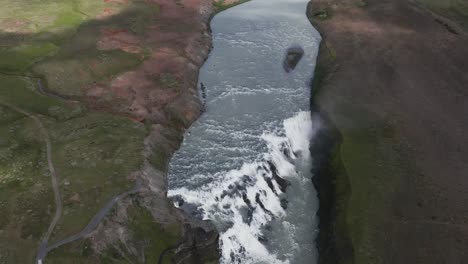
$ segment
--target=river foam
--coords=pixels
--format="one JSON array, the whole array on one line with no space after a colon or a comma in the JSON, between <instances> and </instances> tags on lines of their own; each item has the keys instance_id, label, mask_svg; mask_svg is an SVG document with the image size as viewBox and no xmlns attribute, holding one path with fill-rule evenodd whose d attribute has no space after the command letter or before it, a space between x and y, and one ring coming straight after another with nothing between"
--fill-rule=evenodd
<instances>
[{"instance_id":1,"label":"river foam","mask_svg":"<svg viewBox=\"0 0 468 264\"><path fill-rule=\"evenodd\" d=\"M264 232L268 230L271 220L281 221L286 216L287 202L286 187L293 181L301 181L305 180L299 172L304 169L297 166L306 166L311 163L309 148L309 143L315 131L310 112L303 111L296 114L292 117L284 120L283 127L275 131L265 131L261 137L267 146L268 151L259 155L257 161L243 164L241 168L204 176L211 178L211 182L194 190L183 188L170 190L168 195L174 198L176 206L189 210L198 210L197 214L206 219L214 220L221 230L220 244L222 253L221 263L290 263L287 259L280 260L274 252L268 251L266 237ZM293 224L285 222L285 228L293 235L290 231L295 228ZM290 238L291 244L294 244L294 238Z\"/></svg>"}]
</instances>

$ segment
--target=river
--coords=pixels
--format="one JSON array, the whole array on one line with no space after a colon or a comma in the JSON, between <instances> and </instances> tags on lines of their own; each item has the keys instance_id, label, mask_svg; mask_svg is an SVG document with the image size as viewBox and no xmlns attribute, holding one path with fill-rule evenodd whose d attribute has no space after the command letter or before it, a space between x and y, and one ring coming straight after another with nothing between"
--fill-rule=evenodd
<instances>
[{"instance_id":1,"label":"river","mask_svg":"<svg viewBox=\"0 0 468 264\"><path fill-rule=\"evenodd\" d=\"M317 195L311 180L311 168L313 161L309 151L309 142L320 125L319 119L310 114L310 82L314 68L320 40L318 32L312 27L305 14L308 0L253 0L216 15L211 22L214 48L200 72L200 97L204 97L206 112L187 131L181 147L174 155L169 164L169 189L168 196L173 198L175 204L195 216L213 221L220 232L221 263L275 263L314 264L318 258L314 239L318 233L318 221L316 214L318 207ZM282 68L287 49L293 46L300 46L305 52L294 71L288 73ZM287 189L284 180L288 181Z\"/></svg>"}]
</instances>

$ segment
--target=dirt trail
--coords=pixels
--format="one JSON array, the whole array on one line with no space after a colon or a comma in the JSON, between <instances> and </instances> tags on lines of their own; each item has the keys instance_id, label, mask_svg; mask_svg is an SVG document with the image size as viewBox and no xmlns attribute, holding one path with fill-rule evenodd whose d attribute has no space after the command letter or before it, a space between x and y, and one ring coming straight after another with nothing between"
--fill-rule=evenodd
<instances>
[{"instance_id":1,"label":"dirt trail","mask_svg":"<svg viewBox=\"0 0 468 264\"><path fill-rule=\"evenodd\" d=\"M49 226L47 231L44 235L40 244L37 256L37 262L41 261L47 252L46 248L51 235L61 217L63 209L63 205L59 187L58 178L52 159L52 146L50 138L48 132L38 117L13 105L0 101L0 105L1 104L33 119L43 136L44 141L46 142L47 158L48 167L50 174L51 178L51 182L54 194L55 206L56 210L53 218Z\"/></svg>"},{"instance_id":2,"label":"dirt trail","mask_svg":"<svg viewBox=\"0 0 468 264\"><path fill-rule=\"evenodd\" d=\"M54 249L77 240L81 239L85 237L95 230L99 224L114 206L116 204L123 199L129 195L139 192L142 186L141 184L141 180L137 178L136 186L130 190L118 195L114 197L102 208L98 211L85 228L84 228L78 233L61 240L53 244L47 248L45 253L47 253ZM44 255L43 259L46 256Z\"/></svg>"},{"instance_id":3,"label":"dirt trail","mask_svg":"<svg viewBox=\"0 0 468 264\"><path fill-rule=\"evenodd\" d=\"M36 259L36 263L42 264L48 252L61 246L83 238L96 229L99 224L116 203L131 194L137 193L141 188L141 180L137 179L135 187L127 191L112 198L104 207L100 209L83 230L76 234L61 240L49 246L48 245L49 240L57 224L61 217L63 209L63 204L60 192L60 187L58 182L58 178L52 159L52 145L48 132L38 117L16 106L0 101L0 105L5 106L14 110L33 119L40 131L46 143L48 168L49 168L54 195L56 210L53 218L49 225L47 232L44 235L40 243Z\"/></svg>"}]
</instances>

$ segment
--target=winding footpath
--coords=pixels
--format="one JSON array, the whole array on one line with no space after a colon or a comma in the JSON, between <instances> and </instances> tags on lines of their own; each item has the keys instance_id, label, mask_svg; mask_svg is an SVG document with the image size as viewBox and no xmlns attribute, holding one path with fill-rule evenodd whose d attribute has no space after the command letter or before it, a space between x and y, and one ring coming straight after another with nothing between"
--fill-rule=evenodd
<instances>
[{"instance_id":1,"label":"winding footpath","mask_svg":"<svg viewBox=\"0 0 468 264\"><path fill-rule=\"evenodd\" d=\"M43 237L39 247L36 262L41 264L43 258L47 252L47 245L51 235L61 217L63 209L63 203L61 198L57 175L52 159L52 146L51 142L50 137L45 127L42 123L38 117L18 107L5 102L0 101L0 105L3 105L32 119L33 119L37 126L41 132L46 143L47 155L48 168L50 172L51 178L51 182L54 194L55 206L56 208L54 216L50 224L46 233Z\"/></svg>"},{"instance_id":2,"label":"winding footpath","mask_svg":"<svg viewBox=\"0 0 468 264\"><path fill-rule=\"evenodd\" d=\"M41 79L38 79L37 83L38 91L43 95L56 99L64 101L79 102L75 100L71 100L59 95L55 93L52 93L46 90L44 87L43 83Z\"/></svg>"},{"instance_id":3,"label":"winding footpath","mask_svg":"<svg viewBox=\"0 0 468 264\"><path fill-rule=\"evenodd\" d=\"M0 99L0 104L26 116L34 120L34 121L41 132L46 143L48 169L49 169L51 177L51 182L53 190L56 210L53 218L49 225L48 229L41 241L37 252L36 261L37 264L42 264L48 252L61 246L83 238L93 232L118 201L123 199L132 194L134 194L140 191L142 186L141 181L138 177L135 186L131 189L125 192L115 196L102 208L98 211L88 224L78 233L77 233L48 246L50 237L62 215L63 209L63 204L58 181L58 176L53 163L52 156L52 143L48 131L38 117L18 107L2 101ZM41 85L39 85L41 91L43 91Z\"/></svg>"},{"instance_id":4,"label":"winding footpath","mask_svg":"<svg viewBox=\"0 0 468 264\"><path fill-rule=\"evenodd\" d=\"M90 233L96 229L99 224L116 203L129 195L139 192L141 188L141 180L138 178L135 187L130 190L118 195L114 196L91 220L86 227L82 229L79 233L75 234L57 242L46 248L46 253L61 246L83 238L90 234Z\"/></svg>"}]
</instances>

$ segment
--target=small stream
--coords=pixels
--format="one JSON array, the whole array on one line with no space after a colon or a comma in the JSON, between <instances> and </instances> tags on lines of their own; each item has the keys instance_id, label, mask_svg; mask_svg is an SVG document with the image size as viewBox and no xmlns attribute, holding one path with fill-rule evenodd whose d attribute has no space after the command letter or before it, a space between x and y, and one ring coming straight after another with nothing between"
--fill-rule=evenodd
<instances>
[{"instance_id":1,"label":"small stream","mask_svg":"<svg viewBox=\"0 0 468 264\"><path fill-rule=\"evenodd\" d=\"M212 220L220 232L221 263L277 263L310 264L316 263L317 253L314 239L318 233L316 214L318 202L311 178L312 158L309 151L309 143L320 124L319 119L310 114L310 82L314 68L320 40L319 34L310 24L305 13L308 0L252 0L246 3L227 10L215 16L211 23L214 47L200 74L200 97L205 97L206 111L198 121L186 132L183 144L173 157L169 166L169 194L175 204L196 217ZM283 67L286 51L291 47L301 47L305 53L296 68L288 74Z\"/></svg>"}]
</instances>

